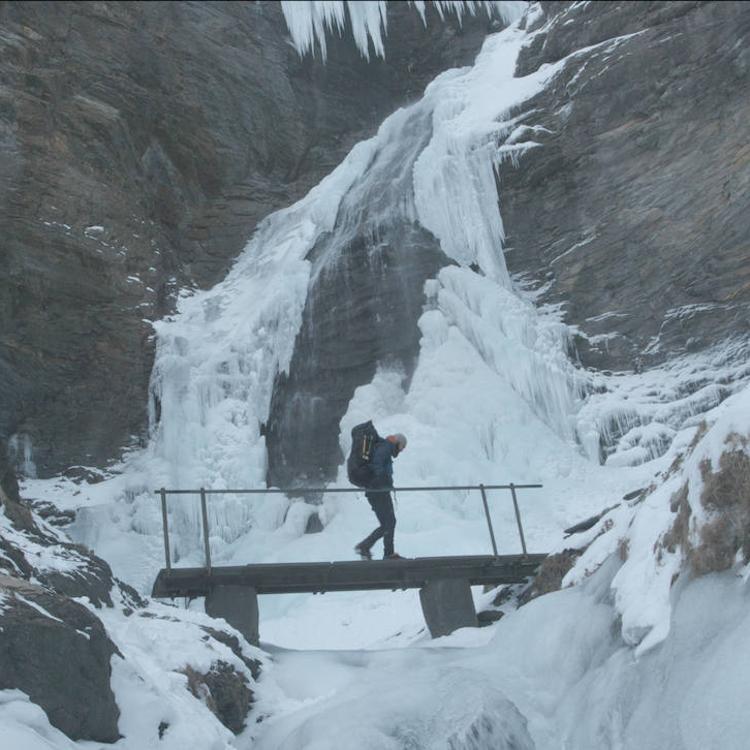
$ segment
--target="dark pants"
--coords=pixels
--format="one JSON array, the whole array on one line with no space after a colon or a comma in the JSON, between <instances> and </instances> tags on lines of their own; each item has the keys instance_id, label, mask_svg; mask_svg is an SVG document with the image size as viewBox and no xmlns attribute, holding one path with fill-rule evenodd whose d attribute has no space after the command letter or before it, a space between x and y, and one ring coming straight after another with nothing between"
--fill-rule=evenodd
<instances>
[{"instance_id":1,"label":"dark pants","mask_svg":"<svg viewBox=\"0 0 750 750\"><path fill-rule=\"evenodd\" d=\"M396 519L390 492L385 491L379 492L367 492L366 496L378 520L380 526L359 544L366 549L370 549L382 536L384 544L384 557L394 554L394 535Z\"/></svg>"}]
</instances>

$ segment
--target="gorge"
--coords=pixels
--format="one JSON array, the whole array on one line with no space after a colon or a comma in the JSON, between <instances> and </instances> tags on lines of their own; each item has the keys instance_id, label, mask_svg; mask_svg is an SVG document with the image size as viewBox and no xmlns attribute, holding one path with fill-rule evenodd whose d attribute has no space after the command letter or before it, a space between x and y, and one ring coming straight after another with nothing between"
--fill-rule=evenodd
<instances>
[{"instance_id":1,"label":"gorge","mask_svg":"<svg viewBox=\"0 0 750 750\"><path fill-rule=\"evenodd\" d=\"M747 579L750 574L749 340L750 306L750 13L745 3L679 2L403 3L4 3L0 10L0 498L0 735L25 748L74 748L89 740L125 748L741 748L750 726L740 701L750 683ZM538 577L526 586L473 591L476 608L493 614L491 624L430 641L410 590L261 597L263 639L257 648L195 601L160 604L147 598L163 555L157 488L294 487L289 495L212 498L208 517L214 564L346 560L373 520L364 499L303 489L345 487L350 428L371 417L381 433L404 432L410 443L394 467L398 486L540 482L520 499L530 550L550 553ZM410 557L488 553L482 505L466 491L398 496L397 548ZM188 496L169 500L174 565L202 565L200 504ZM500 550L519 552L512 504L498 493L490 502Z\"/></svg>"}]
</instances>

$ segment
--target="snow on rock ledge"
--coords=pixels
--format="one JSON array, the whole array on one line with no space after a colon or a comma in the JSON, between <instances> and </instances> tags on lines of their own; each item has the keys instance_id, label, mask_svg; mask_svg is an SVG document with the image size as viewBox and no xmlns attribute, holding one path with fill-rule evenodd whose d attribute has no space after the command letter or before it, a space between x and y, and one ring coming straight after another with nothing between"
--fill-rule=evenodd
<instances>
[{"instance_id":1,"label":"snow on rock ledge","mask_svg":"<svg viewBox=\"0 0 750 750\"><path fill-rule=\"evenodd\" d=\"M107 564L80 546L71 544L62 532L50 526L21 503L16 492L6 487L0 494L0 745L17 748L77 748L70 740L115 741L122 750L141 750L157 741L163 750L175 750L187 747L229 748L234 735L244 730L248 712L255 699L256 681L265 658L262 652L246 643L236 630L201 613L148 602L113 577Z\"/></svg>"},{"instance_id":2,"label":"snow on rock ledge","mask_svg":"<svg viewBox=\"0 0 750 750\"><path fill-rule=\"evenodd\" d=\"M622 618L622 636L640 655L664 640L669 633L672 609L681 589L677 584L687 573L694 576L743 566L746 577L750 558L750 434L747 427L750 414L750 388L745 388L705 415L705 419L692 430L683 431L670 451L671 464L643 494L616 507L576 541L579 548L589 545L563 581L563 586L579 582L612 556L619 555L624 562L612 581L616 607Z\"/></svg>"}]
</instances>

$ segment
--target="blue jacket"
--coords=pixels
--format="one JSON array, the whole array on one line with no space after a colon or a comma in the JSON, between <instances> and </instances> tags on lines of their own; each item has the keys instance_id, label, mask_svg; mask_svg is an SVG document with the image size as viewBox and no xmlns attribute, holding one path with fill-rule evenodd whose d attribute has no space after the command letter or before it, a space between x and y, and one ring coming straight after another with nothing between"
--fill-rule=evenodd
<instances>
[{"instance_id":1,"label":"blue jacket","mask_svg":"<svg viewBox=\"0 0 750 750\"><path fill-rule=\"evenodd\" d=\"M370 463L373 474L373 479L370 485L375 488L389 488L393 486L393 467L392 460L397 451L397 446L386 439L381 439L374 444Z\"/></svg>"}]
</instances>

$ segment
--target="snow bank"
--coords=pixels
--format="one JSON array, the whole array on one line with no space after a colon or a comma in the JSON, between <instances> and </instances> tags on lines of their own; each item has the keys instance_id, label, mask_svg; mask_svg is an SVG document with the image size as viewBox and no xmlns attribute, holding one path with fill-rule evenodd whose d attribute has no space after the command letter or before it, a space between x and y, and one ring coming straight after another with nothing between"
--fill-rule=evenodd
<instances>
[{"instance_id":1,"label":"snow bank","mask_svg":"<svg viewBox=\"0 0 750 750\"><path fill-rule=\"evenodd\" d=\"M119 606L92 610L102 621L121 654L112 656L112 686L120 712L118 725L122 738L110 746L122 750L206 748L212 750L227 750L252 741L253 721L239 739L220 723L205 701L190 693L185 671L188 667L205 674L216 661L224 662L246 677L249 687L257 692L258 688L247 665L228 646L209 636L205 628L217 628L217 622L203 614L152 603L148 609L127 613ZM100 745L100 743L74 742L50 724L46 713L19 690L0 690L0 745L9 750L71 750ZM267 662L267 656L245 642L239 633L225 625L221 628L237 638L245 658Z\"/></svg>"},{"instance_id":2,"label":"snow bank","mask_svg":"<svg viewBox=\"0 0 750 750\"><path fill-rule=\"evenodd\" d=\"M738 578L729 573L695 580L682 590L673 610L670 638L634 660L630 648L613 642L608 658L593 668L571 689L566 692L555 712L555 723L560 736L565 737L569 747L634 748L641 750L705 750L709 748L739 750L747 745L750 717L743 704L750 682L750 603L747 586Z\"/></svg>"},{"instance_id":3,"label":"snow bank","mask_svg":"<svg viewBox=\"0 0 750 750\"><path fill-rule=\"evenodd\" d=\"M403 652L400 658L392 659L378 670L378 660L367 669L351 670L345 687L304 708L299 701L290 701L284 710L278 711L261 733L256 747L278 750L334 750L344 747L361 747L376 750L399 750L408 747L436 750L472 750L485 747L531 750L535 747L528 733L525 720L512 703L493 685L488 677L471 670L437 664L410 671L406 662L410 661ZM325 660L319 660L321 671L330 668Z\"/></svg>"},{"instance_id":4,"label":"snow bank","mask_svg":"<svg viewBox=\"0 0 750 750\"><path fill-rule=\"evenodd\" d=\"M96 612L123 656L112 658L112 684L121 712L119 726L123 739L114 746L125 750L141 750L148 747L179 750L192 747L223 749L237 746L238 739L222 725L203 699L198 698L191 693L185 671L189 668L204 675L218 661L228 664L240 675L244 675L250 688L257 691L257 687L247 664L225 644L209 636L205 628L220 628L237 638L245 657L266 663L268 657L259 650L247 644L239 633L224 623L218 623L202 613L152 603L148 610L136 612L128 616L116 608ZM163 728L162 737L157 736L161 724Z\"/></svg>"},{"instance_id":5,"label":"snow bank","mask_svg":"<svg viewBox=\"0 0 750 750\"><path fill-rule=\"evenodd\" d=\"M45 712L38 706L30 702L26 694L18 690L0 690L0 738L4 747L22 750L74 750L80 746L71 740L59 730L51 726Z\"/></svg>"},{"instance_id":6,"label":"snow bank","mask_svg":"<svg viewBox=\"0 0 750 750\"><path fill-rule=\"evenodd\" d=\"M102 624L115 648L104 651L111 655L111 685L120 713L118 728L122 738L112 745L123 750L206 748L218 750L237 746L238 740L211 709L224 702L237 701L236 715L242 710L237 696L224 696L220 702L208 689L199 695L187 676L197 680L220 667L223 683L217 677L212 685L235 686L244 680L248 690L257 692L257 666L268 664L266 653L247 643L236 629L204 614L174 606L138 601L132 592L111 579L104 563L74 548L59 530L55 529L31 512L21 527L15 528L0 506L0 544L7 595L0 595L0 614L8 597L17 599L49 620L72 625L63 597L78 594L71 600L87 608ZM51 725L45 712L19 690L0 690L0 747L16 750L56 748L60 750L98 746L100 742L73 742ZM44 586L57 595L49 599L57 603L59 617L28 596L22 596L27 579L31 590ZM63 691L66 674L49 674L52 687L40 701L58 712L74 709L75 703L54 704L54 686ZM45 668L43 648L38 661L31 671ZM66 578L51 577L51 583L43 580L49 572L62 573ZM253 723L251 719L242 737L251 737ZM77 631L91 641L89 632Z\"/></svg>"}]
</instances>

